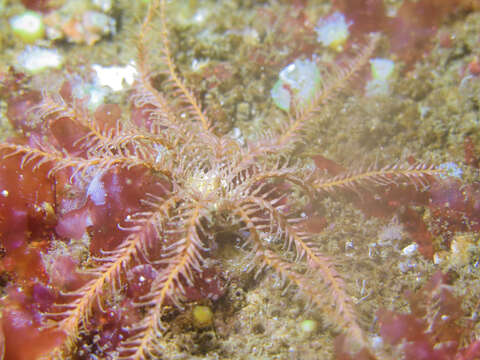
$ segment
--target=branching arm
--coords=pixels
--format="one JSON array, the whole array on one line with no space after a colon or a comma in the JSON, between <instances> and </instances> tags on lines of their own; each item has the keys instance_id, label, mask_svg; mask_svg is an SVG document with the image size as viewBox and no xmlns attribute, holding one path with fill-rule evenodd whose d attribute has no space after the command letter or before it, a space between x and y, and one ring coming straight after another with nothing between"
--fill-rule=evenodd
<instances>
[{"instance_id":1,"label":"branching arm","mask_svg":"<svg viewBox=\"0 0 480 360\"><path fill-rule=\"evenodd\" d=\"M344 282L331 263L329 259L320 253L311 240L309 235L304 232L296 225L297 221L288 218L265 199L251 196L245 199L245 205L254 204L246 210L241 209L238 211L250 234L257 250L257 256L260 256L265 264L271 267L285 278L297 285L302 292L321 309L327 312L329 321L335 326L345 330L358 345L364 346L366 341L354 311L352 301L346 292ZM293 269L293 264L287 262L266 248L263 244L260 233L258 231L259 227L252 218L250 214L255 214L260 211L269 215L270 227L277 229L276 233L283 238L288 249L294 248L297 255L297 261L305 257L310 270L305 273L301 273Z\"/></svg>"},{"instance_id":2,"label":"branching arm","mask_svg":"<svg viewBox=\"0 0 480 360\"><path fill-rule=\"evenodd\" d=\"M160 355L161 349L157 342L161 338L164 331L161 318L163 313L163 308L167 299L179 304L184 296L184 284L193 285L193 273L201 271L201 266L203 262L202 252L204 248L200 233L201 207L198 205L192 209L183 209L182 214L185 226L180 226L178 231L185 231L182 238L176 241L164 254L160 262L166 266L154 281L150 294L146 295L141 306L147 306L148 310L142 322L134 329L135 335L124 342L120 348L121 358L131 360L145 360L150 355Z\"/></svg>"}]
</instances>

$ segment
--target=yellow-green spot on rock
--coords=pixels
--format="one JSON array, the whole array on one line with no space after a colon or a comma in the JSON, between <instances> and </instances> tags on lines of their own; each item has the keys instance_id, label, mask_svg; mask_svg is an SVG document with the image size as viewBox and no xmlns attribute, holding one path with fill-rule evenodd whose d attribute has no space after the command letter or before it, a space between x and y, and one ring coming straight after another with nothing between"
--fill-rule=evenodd
<instances>
[{"instance_id":1,"label":"yellow-green spot on rock","mask_svg":"<svg viewBox=\"0 0 480 360\"><path fill-rule=\"evenodd\" d=\"M193 317L193 321L195 326L201 328L207 327L212 325L213 321L213 313L210 307L201 305L196 305L193 309L192 313Z\"/></svg>"},{"instance_id":2,"label":"yellow-green spot on rock","mask_svg":"<svg viewBox=\"0 0 480 360\"><path fill-rule=\"evenodd\" d=\"M303 320L300 324L300 329L302 333L303 334L308 336L313 334L317 331L318 327L318 325L317 321L310 319L306 319L308 320Z\"/></svg>"},{"instance_id":3,"label":"yellow-green spot on rock","mask_svg":"<svg viewBox=\"0 0 480 360\"><path fill-rule=\"evenodd\" d=\"M45 33L45 28L41 14L33 11L26 11L19 15L10 18L10 25L15 36L16 36L21 40L26 43L33 43L38 40L44 37Z\"/></svg>"}]
</instances>

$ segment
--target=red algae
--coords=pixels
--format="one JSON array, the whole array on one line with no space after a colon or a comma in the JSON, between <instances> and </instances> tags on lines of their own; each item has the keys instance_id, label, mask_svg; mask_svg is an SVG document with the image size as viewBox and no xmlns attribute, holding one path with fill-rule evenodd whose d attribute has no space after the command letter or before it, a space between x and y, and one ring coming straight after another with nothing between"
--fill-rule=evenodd
<instances>
[{"instance_id":1,"label":"red algae","mask_svg":"<svg viewBox=\"0 0 480 360\"><path fill-rule=\"evenodd\" d=\"M5 359L35 359L63 342L63 332L52 329L42 329L48 311L55 319L56 307L69 299L61 296L60 292L76 291L88 281L88 276L78 273L80 259L70 254L52 249L53 237L69 241L80 240L88 235L90 255L97 256L116 247L125 238L129 224L127 215L146 208L140 200L145 193L155 196L162 196L170 187L169 183L152 177L147 171L138 168L117 170L86 183L82 177L67 170L58 172L54 178L49 177L50 165L23 164L21 157L15 155L3 159L0 165L0 186L2 190L0 206L0 232L5 255L0 261L0 271L14 275L7 287L10 296L3 303L2 329L6 332L5 346L7 350ZM141 315L132 301L141 299L149 289L158 270L148 265L132 269L127 275L129 280L128 293L132 298L112 312L105 313L100 309L94 309L89 329L93 338L96 328L101 329L101 336L95 342L97 352L115 348L129 333L122 329L134 323ZM24 114L34 114L43 99L37 92L28 91L19 97L11 97L8 104L8 114L13 126L30 134L30 141L46 134L46 127L33 125ZM47 119L50 124L49 135L55 144L78 156L84 155L85 149L77 145L88 133L72 119L62 117L53 120ZM213 267L196 276L193 284L185 284L187 301L206 299L218 300L225 292L224 282ZM121 114L119 105L107 104L99 107L94 114L100 130L107 132L115 127ZM68 84L62 87L65 98L72 100ZM141 109L137 121L146 121L146 109ZM32 345L29 349L19 345L26 339ZM19 136L18 142L25 141Z\"/></svg>"},{"instance_id":2,"label":"red algae","mask_svg":"<svg viewBox=\"0 0 480 360\"><path fill-rule=\"evenodd\" d=\"M348 0L333 0L333 7L341 12L351 21L351 25L350 29L354 37L365 34L365 33L383 31L387 27L388 21L386 14L385 6L383 0L361 0L353 2Z\"/></svg>"},{"instance_id":3,"label":"red algae","mask_svg":"<svg viewBox=\"0 0 480 360\"><path fill-rule=\"evenodd\" d=\"M63 336L61 332L52 330L40 330L42 326L40 322L33 319L32 315L28 311L21 308L11 307L6 305L3 310L1 325L5 334L5 348L7 349L4 360L30 360L38 358L42 355L46 355L53 347L57 346L62 342Z\"/></svg>"},{"instance_id":4,"label":"red algae","mask_svg":"<svg viewBox=\"0 0 480 360\"><path fill-rule=\"evenodd\" d=\"M430 48L433 36L437 33L438 28L446 18L449 15L460 6L460 1L456 0L424 0L416 2L410 1L405 1L398 11L396 17L390 21L387 31L390 35L392 50L406 62L411 64L423 55L421 54Z\"/></svg>"},{"instance_id":5,"label":"red algae","mask_svg":"<svg viewBox=\"0 0 480 360\"><path fill-rule=\"evenodd\" d=\"M390 45L390 51L396 55L410 67L428 52L431 47L433 39L440 25L451 15L460 10L467 10L471 7L460 0L425 0L415 1L405 0L393 16L387 16L383 0L363 0L354 2L343 0L337 0L333 3L335 8L340 10L352 23L351 29L354 41L365 34L373 32L382 32L387 35Z\"/></svg>"},{"instance_id":6,"label":"red algae","mask_svg":"<svg viewBox=\"0 0 480 360\"><path fill-rule=\"evenodd\" d=\"M462 338L471 331L471 324L461 324L461 320L464 314L461 308L461 299L453 295L451 289L448 285L448 277L438 271L419 291L406 293L406 296L410 304L411 314L401 314L390 311L380 310L378 314L380 327L380 334L385 341L400 348L408 359L436 360L473 359L480 357L477 342L472 343L468 348L462 348Z\"/></svg>"},{"instance_id":7,"label":"red algae","mask_svg":"<svg viewBox=\"0 0 480 360\"><path fill-rule=\"evenodd\" d=\"M55 6L56 1L52 0L21 0L22 4L28 9L43 12L47 12L53 9Z\"/></svg>"}]
</instances>

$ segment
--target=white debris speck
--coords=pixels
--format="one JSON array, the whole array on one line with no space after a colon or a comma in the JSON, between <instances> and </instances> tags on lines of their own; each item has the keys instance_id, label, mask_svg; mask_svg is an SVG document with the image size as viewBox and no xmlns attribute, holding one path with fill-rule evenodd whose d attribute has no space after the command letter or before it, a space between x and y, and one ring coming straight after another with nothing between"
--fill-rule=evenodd
<instances>
[{"instance_id":1,"label":"white debris speck","mask_svg":"<svg viewBox=\"0 0 480 360\"><path fill-rule=\"evenodd\" d=\"M371 69L373 78L379 80L386 81L390 79L393 73L395 68L395 64L392 60L388 59L380 58L374 58L370 60Z\"/></svg>"},{"instance_id":2,"label":"white debris speck","mask_svg":"<svg viewBox=\"0 0 480 360\"><path fill-rule=\"evenodd\" d=\"M444 261L444 259L439 253L435 253L433 256L433 263L436 265L438 265Z\"/></svg>"},{"instance_id":3,"label":"white debris speck","mask_svg":"<svg viewBox=\"0 0 480 360\"><path fill-rule=\"evenodd\" d=\"M106 193L104 184L102 180L103 172L98 172L100 173L96 174L90 183L87 190L87 196L92 200L94 204L98 206L103 205L106 203L106 198L107 194Z\"/></svg>"},{"instance_id":4,"label":"white debris speck","mask_svg":"<svg viewBox=\"0 0 480 360\"><path fill-rule=\"evenodd\" d=\"M355 245L354 245L353 241L347 241L345 244L345 250L347 251L351 249L355 249Z\"/></svg>"},{"instance_id":5,"label":"white debris speck","mask_svg":"<svg viewBox=\"0 0 480 360\"><path fill-rule=\"evenodd\" d=\"M124 83L130 86L132 85L138 72L137 71L133 63L131 63L125 66L116 66L104 67L95 63L92 67L96 73L98 80L99 85L104 86L110 87L114 91L120 91L124 89Z\"/></svg>"},{"instance_id":6,"label":"white debris speck","mask_svg":"<svg viewBox=\"0 0 480 360\"><path fill-rule=\"evenodd\" d=\"M192 62L191 67L193 71L198 71L205 67L209 62L208 60L200 59L193 59Z\"/></svg>"},{"instance_id":7,"label":"white debris speck","mask_svg":"<svg viewBox=\"0 0 480 360\"><path fill-rule=\"evenodd\" d=\"M383 340L381 336L375 335L377 336L373 336L371 340L372 347L375 349L381 349L383 345Z\"/></svg>"},{"instance_id":8,"label":"white debris speck","mask_svg":"<svg viewBox=\"0 0 480 360\"><path fill-rule=\"evenodd\" d=\"M402 239L404 235L404 230L403 225L399 223L397 219L394 219L387 225L382 228L378 236L378 242L380 246L390 245L394 242Z\"/></svg>"},{"instance_id":9,"label":"white debris speck","mask_svg":"<svg viewBox=\"0 0 480 360\"><path fill-rule=\"evenodd\" d=\"M407 261L399 262L398 266L399 270L403 273L407 273L408 271L413 270L417 267L416 263L409 259L405 260Z\"/></svg>"},{"instance_id":10,"label":"white debris speck","mask_svg":"<svg viewBox=\"0 0 480 360\"><path fill-rule=\"evenodd\" d=\"M245 140L241 131L239 128L236 127L232 129L230 136L235 140L242 145L245 145Z\"/></svg>"},{"instance_id":11,"label":"white debris speck","mask_svg":"<svg viewBox=\"0 0 480 360\"><path fill-rule=\"evenodd\" d=\"M156 149L157 151L157 155L155 159L155 163L160 163L161 161L164 157L168 150L167 148L160 144L154 144L155 151Z\"/></svg>"},{"instance_id":12,"label":"white debris speck","mask_svg":"<svg viewBox=\"0 0 480 360\"><path fill-rule=\"evenodd\" d=\"M92 0L92 5L100 9L104 12L107 12L111 10L112 8L112 0Z\"/></svg>"},{"instance_id":13,"label":"white debris speck","mask_svg":"<svg viewBox=\"0 0 480 360\"><path fill-rule=\"evenodd\" d=\"M62 55L58 53L57 49L51 49L35 46L26 46L24 51L17 57L17 62L21 68L27 71L34 74L45 70L48 68L60 68L63 63L63 59Z\"/></svg>"},{"instance_id":14,"label":"white debris speck","mask_svg":"<svg viewBox=\"0 0 480 360\"><path fill-rule=\"evenodd\" d=\"M446 174L441 174L440 177L444 178L448 176L453 177L460 179L462 178L463 172L463 171L456 163L452 162L448 162L442 164L438 166L438 169L444 170Z\"/></svg>"},{"instance_id":15,"label":"white debris speck","mask_svg":"<svg viewBox=\"0 0 480 360\"><path fill-rule=\"evenodd\" d=\"M204 10L201 9L196 12L193 17L193 21L198 24L200 24L204 22L208 16L208 11Z\"/></svg>"}]
</instances>

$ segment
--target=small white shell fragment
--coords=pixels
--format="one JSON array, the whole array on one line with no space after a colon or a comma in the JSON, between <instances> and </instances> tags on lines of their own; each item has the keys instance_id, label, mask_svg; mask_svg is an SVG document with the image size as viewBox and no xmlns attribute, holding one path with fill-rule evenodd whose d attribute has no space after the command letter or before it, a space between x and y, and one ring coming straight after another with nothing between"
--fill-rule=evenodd
<instances>
[{"instance_id":1,"label":"small white shell fragment","mask_svg":"<svg viewBox=\"0 0 480 360\"><path fill-rule=\"evenodd\" d=\"M444 258L441 257L440 254L436 253L433 256L433 263L436 265L438 265L444 261Z\"/></svg>"},{"instance_id":2,"label":"small white shell fragment","mask_svg":"<svg viewBox=\"0 0 480 360\"><path fill-rule=\"evenodd\" d=\"M402 254L406 256L410 256L414 255L418 248L418 245L415 243L413 243L409 245L402 249Z\"/></svg>"},{"instance_id":3,"label":"small white shell fragment","mask_svg":"<svg viewBox=\"0 0 480 360\"><path fill-rule=\"evenodd\" d=\"M395 68L395 64L392 60L388 59L380 58L374 58L370 60L371 69L373 78L377 80L386 81L391 77L393 73Z\"/></svg>"},{"instance_id":4,"label":"small white shell fragment","mask_svg":"<svg viewBox=\"0 0 480 360\"><path fill-rule=\"evenodd\" d=\"M96 64L92 65L93 70L95 71L98 79L98 85L110 87L114 91L120 91L124 89L124 82L130 86L132 85L138 72L137 71L133 63L131 63L125 66L116 66L104 67L100 65Z\"/></svg>"},{"instance_id":5,"label":"small white shell fragment","mask_svg":"<svg viewBox=\"0 0 480 360\"><path fill-rule=\"evenodd\" d=\"M381 58L374 58L370 60L372 79L366 84L366 88L367 96L387 96L390 92L390 83L394 73L395 68L395 64L392 60Z\"/></svg>"},{"instance_id":6,"label":"small white shell fragment","mask_svg":"<svg viewBox=\"0 0 480 360\"><path fill-rule=\"evenodd\" d=\"M305 105L312 100L321 83L321 78L320 73L315 62L309 59L303 60L298 59L286 66L279 74L279 79L275 84L271 91L271 95L274 102L279 108L285 111L289 111L292 92L299 105ZM284 87L286 86L292 91L289 91Z\"/></svg>"},{"instance_id":7,"label":"small white shell fragment","mask_svg":"<svg viewBox=\"0 0 480 360\"><path fill-rule=\"evenodd\" d=\"M17 58L17 62L22 69L30 73L35 74L45 70L49 68L60 68L63 63L63 56L55 49L51 49L35 46L26 46L23 52L19 54Z\"/></svg>"},{"instance_id":8,"label":"small white shell fragment","mask_svg":"<svg viewBox=\"0 0 480 360\"><path fill-rule=\"evenodd\" d=\"M317 41L323 45L337 51L343 51L343 46L347 40L350 34L349 31L349 27L352 23L346 21L345 17L341 12L336 12L325 18L319 20L314 30L317 34Z\"/></svg>"}]
</instances>

